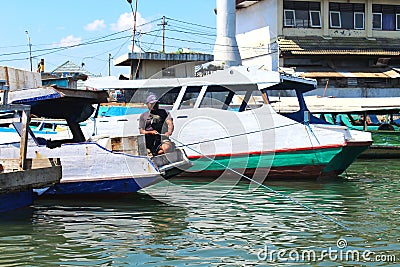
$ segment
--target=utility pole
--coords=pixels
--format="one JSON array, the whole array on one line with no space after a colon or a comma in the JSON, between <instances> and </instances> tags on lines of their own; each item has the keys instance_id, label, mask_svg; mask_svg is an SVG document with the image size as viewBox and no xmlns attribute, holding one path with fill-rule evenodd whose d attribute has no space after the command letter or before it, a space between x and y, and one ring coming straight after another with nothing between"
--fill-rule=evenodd
<instances>
[{"instance_id":1,"label":"utility pole","mask_svg":"<svg viewBox=\"0 0 400 267\"><path fill-rule=\"evenodd\" d=\"M127 0L127 1L130 5L133 14L134 20L133 32L132 41L132 45L131 56L133 57L135 41L136 29L136 17L138 4L138 0L135 1L135 10L133 10L132 4L132 0ZM133 80L133 58L131 58L131 68L130 79Z\"/></svg>"},{"instance_id":2,"label":"utility pole","mask_svg":"<svg viewBox=\"0 0 400 267\"><path fill-rule=\"evenodd\" d=\"M29 49L29 53L30 57L29 55L30 63L30 69L31 73L33 71L32 58L32 46L29 34L27 30L25 32L27 36Z\"/></svg>"},{"instance_id":3,"label":"utility pole","mask_svg":"<svg viewBox=\"0 0 400 267\"><path fill-rule=\"evenodd\" d=\"M165 15L164 17L163 15L161 24L157 24L160 25L162 26L162 53L165 53L165 26L169 24L165 21Z\"/></svg>"},{"instance_id":4,"label":"utility pole","mask_svg":"<svg viewBox=\"0 0 400 267\"><path fill-rule=\"evenodd\" d=\"M111 76L111 54L109 54L108 63L108 76Z\"/></svg>"}]
</instances>

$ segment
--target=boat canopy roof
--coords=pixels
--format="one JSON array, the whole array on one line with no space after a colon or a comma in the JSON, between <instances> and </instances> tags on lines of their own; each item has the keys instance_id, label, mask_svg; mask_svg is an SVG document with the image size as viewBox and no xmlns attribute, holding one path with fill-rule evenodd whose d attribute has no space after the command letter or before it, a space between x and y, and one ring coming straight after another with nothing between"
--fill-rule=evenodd
<instances>
[{"instance_id":1,"label":"boat canopy roof","mask_svg":"<svg viewBox=\"0 0 400 267\"><path fill-rule=\"evenodd\" d=\"M316 89L316 80L292 76L273 71L269 71L254 67L238 66L224 69L202 77L176 78L162 78L130 80L119 80L115 77L89 78L85 83L86 87L97 89L144 89L149 90L157 88L170 88L181 87L187 85L194 86L217 85L233 88L245 86L257 86L257 89L280 90L296 89L303 93Z\"/></svg>"},{"instance_id":2,"label":"boat canopy roof","mask_svg":"<svg viewBox=\"0 0 400 267\"><path fill-rule=\"evenodd\" d=\"M92 106L92 104L108 102L108 93L104 91L88 91L55 87L40 87L38 88L34 88L12 91L9 95L9 101L14 104L25 104L31 106L31 113L40 117L43 117L55 119L65 119L70 121L79 122L86 121L94 111Z\"/></svg>"}]
</instances>

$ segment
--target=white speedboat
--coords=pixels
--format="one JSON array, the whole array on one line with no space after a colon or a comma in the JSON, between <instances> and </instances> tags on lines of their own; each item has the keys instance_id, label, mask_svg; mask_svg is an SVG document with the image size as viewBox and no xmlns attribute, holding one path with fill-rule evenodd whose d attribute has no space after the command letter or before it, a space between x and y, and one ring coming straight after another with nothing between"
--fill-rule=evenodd
<instances>
[{"instance_id":1,"label":"white speedboat","mask_svg":"<svg viewBox=\"0 0 400 267\"><path fill-rule=\"evenodd\" d=\"M310 114L304 101L303 93L316 89L316 81L248 67L240 66L219 71L203 77L136 80L88 79L87 86L98 89L123 89L126 94L131 92L133 103L143 103L149 94L156 94L160 99L160 106L170 110L175 124L175 128L172 138L178 146L184 148L194 165L189 171L191 176L196 175L206 176L223 173L229 168L251 175L288 178L293 177L312 178L338 175L342 173L359 155L371 145L372 141L370 133L350 130L343 126L330 125ZM131 115L104 117L96 120L96 134L138 134L138 115ZM268 95L276 90L295 90L297 94L299 111L289 116L279 115L271 106Z\"/></svg>"}]
</instances>

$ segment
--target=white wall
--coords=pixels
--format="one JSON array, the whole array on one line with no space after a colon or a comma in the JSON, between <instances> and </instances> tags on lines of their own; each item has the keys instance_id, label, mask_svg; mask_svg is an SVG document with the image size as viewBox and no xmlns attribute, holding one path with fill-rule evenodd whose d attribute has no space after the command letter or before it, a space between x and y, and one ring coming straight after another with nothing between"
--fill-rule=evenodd
<instances>
[{"instance_id":1,"label":"white wall","mask_svg":"<svg viewBox=\"0 0 400 267\"><path fill-rule=\"evenodd\" d=\"M276 48L276 44L278 29L277 17L278 11L277 0L263 0L247 8L237 10L236 15L236 36L243 65L265 65L266 69L277 70L278 66L278 53ZM271 55L271 48L274 53Z\"/></svg>"}]
</instances>

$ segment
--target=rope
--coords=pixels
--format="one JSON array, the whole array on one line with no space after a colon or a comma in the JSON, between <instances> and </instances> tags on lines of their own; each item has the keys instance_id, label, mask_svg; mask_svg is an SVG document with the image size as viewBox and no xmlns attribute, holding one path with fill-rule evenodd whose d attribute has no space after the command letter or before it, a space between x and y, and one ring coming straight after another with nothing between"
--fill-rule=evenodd
<instances>
[{"instance_id":1,"label":"rope","mask_svg":"<svg viewBox=\"0 0 400 267\"><path fill-rule=\"evenodd\" d=\"M308 137L310 142L311 147L315 148L314 147L313 143L312 141L308 130L306 129L309 129L317 141L319 145L320 143L317 137L313 131L309 123L308 122L304 122L305 127L307 134ZM315 151L314 152L315 157L319 164L321 162L318 157L318 153L319 152Z\"/></svg>"},{"instance_id":2,"label":"rope","mask_svg":"<svg viewBox=\"0 0 400 267\"><path fill-rule=\"evenodd\" d=\"M277 195L286 199L294 203L315 214L316 214L322 218L335 224L339 226L343 229L348 231L352 230L351 229L340 222L308 206L289 196L283 194L277 191L272 188L261 183L235 170L211 158L197 150L192 148L176 139L170 136L169 138L183 146L204 157L226 169L262 187Z\"/></svg>"}]
</instances>

